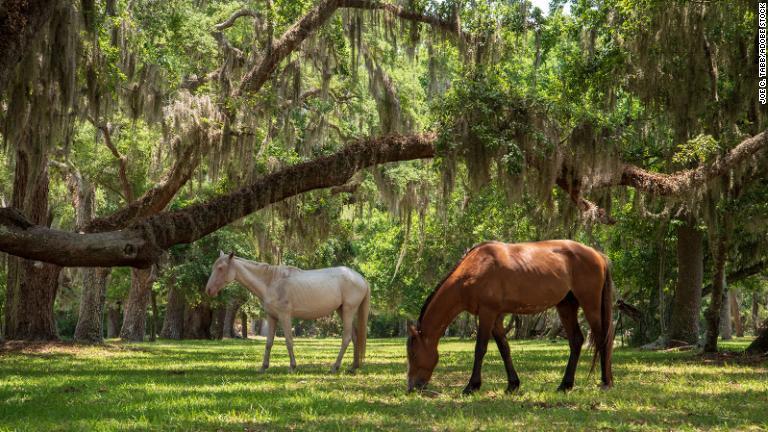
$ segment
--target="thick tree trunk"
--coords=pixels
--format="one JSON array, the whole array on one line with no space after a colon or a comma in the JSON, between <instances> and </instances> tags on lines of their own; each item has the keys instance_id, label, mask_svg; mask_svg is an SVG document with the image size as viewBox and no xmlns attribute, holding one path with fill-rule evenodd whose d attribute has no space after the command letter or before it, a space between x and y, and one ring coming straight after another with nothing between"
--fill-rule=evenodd
<instances>
[{"instance_id":1,"label":"thick tree trunk","mask_svg":"<svg viewBox=\"0 0 768 432\"><path fill-rule=\"evenodd\" d=\"M58 336L54 316L54 303L58 287L58 281L61 268L55 265L13 257L9 257L5 308L6 316L5 335L7 339L32 340L57 340ZM22 215L35 224L46 226L50 225L48 206L49 184L47 156L45 152L29 143L17 143L16 161L12 202L13 206L21 211Z\"/></svg>"},{"instance_id":2,"label":"thick tree trunk","mask_svg":"<svg viewBox=\"0 0 768 432\"><path fill-rule=\"evenodd\" d=\"M122 314L120 308L120 303L116 303L108 306L107 311L107 338L118 338L122 322Z\"/></svg>"},{"instance_id":3,"label":"thick tree trunk","mask_svg":"<svg viewBox=\"0 0 768 432\"><path fill-rule=\"evenodd\" d=\"M236 337L236 334L234 326L239 310L242 304L240 300L236 299L232 299L227 304L225 313L223 331L223 337L228 338L232 338Z\"/></svg>"},{"instance_id":4,"label":"thick tree trunk","mask_svg":"<svg viewBox=\"0 0 768 432\"><path fill-rule=\"evenodd\" d=\"M678 275L677 285L671 307L668 339L694 344L698 343L699 337L699 327L701 295L703 276L703 235L696 227L695 221L690 219L678 227L677 232L678 241L677 245Z\"/></svg>"},{"instance_id":5,"label":"thick tree trunk","mask_svg":"<svg viewBox=\"0 0 768 432\"><path fill-rule=\"evenodd\" d=\"M83 289L79 311L78 322L75 331L74 337L75 341L85 343L103 343L103 328L102 324L104 315L104 309L106 297L106 289L111 271L111 268L98 268L85 268L81 269L83 285Z\"/></svg>"},{"instance_id":6,"label":"thick tree trunk","mask_svg":"<svg viewBox=\"0 0 768 432\"><path fill-rule=\"evenodd\" d=\"M202 303L194 307L188 306L185 313L185 318L183 338L186 339L211 339L211 333L210 333L212 318L212 311L208 305L204 303Z\"/></svg>"},{"instance_id":7,"label":"thick tree trunk","mask_svg":"<svg viewBox=\"0 0 768 432\"><path fill-rule=\"evenodd\" d=\"M128 297L125 304L125 309L122 327L120 333L120 338L129 341L143 341L146 329L147 307L150 300L150 293L152 285L155 279L153 268L148 269L132 269L131 286Z\"/></svg>"},{"instance_id":8,"label":"thick tree trunk","mask_svg":"<svg viewBox=\"0 0 768 432\"><path fill-rule=\"evenodd\" d=\"M757 337L746 349L746 353L751 354L768 354L768 320L764 320L761 330L759 330Z\"/></svg>"},{"instance_id":9,"label":"thick tree trunk","mask_svg":"<svg viewBox=\"0 0 768 432\"><path fill-rule=\"evenodd\" d=\"M186 306L186 300L183 293L172 286L168 292L168 297L163 325L160 335L161 338L170 339L182 339L184 332L184 314Z\"/></svg>"},{"instance_id":10,"label":"thick tree trunk","mask_svg":"<svg viewBox=\"0 0 768 432\"><path fill-rule=\"evenodd\" d=\"M728 239L726 233L719 233L717 239L717 244L714 248L714 261L713 284L711 300L709 307L706 312L706 318L707 326L704 347L704 352L711 353L717 352L718 335L720 328L720 316L724 301L727 301L726 292L727 287L726 283L725 267L727 256ZM721 228L727 230L728 228Z\"/></svg>"},{"instance_id":11,"label":"thick tree trunk","mask_svg":"<svg viewBox=\"0 0 768 432\"><path fill-rule=\"evenodd\" d=\"M738 289L730 286L729 293L729 301L733 323L735 333L737 337L743 337L744 335L743 321L740 312L739 296Z\"/></svg>"}]
</instances>

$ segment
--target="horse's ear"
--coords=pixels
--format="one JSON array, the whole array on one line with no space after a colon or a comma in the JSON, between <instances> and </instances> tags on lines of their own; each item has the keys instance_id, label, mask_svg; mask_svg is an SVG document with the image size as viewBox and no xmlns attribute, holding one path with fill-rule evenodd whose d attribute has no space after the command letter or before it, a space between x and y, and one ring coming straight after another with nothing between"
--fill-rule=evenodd
<instances>
[{"instance_id":1,"label":"horse's ear","mask_svg":"<svg viewBox=\"0 0 768 432\"><path fill-rule=\"evenodd\" d=\"M413 324L409 324L408 326L408 330L411 336L416 337L420 336L419 335L419 332L417 328Z\"/></svg>"},{"instance_id":2,"label":"horse's ear","mask_svg":"<svg viewBox=\"0 0 768 432\"><path fill-rule=\"evenodd\" d=\"M220 253L219 257L221 257L225 256L225 253L221 250L219 251Z\"/></svg>"},{"instance_id":3,"label":"horse's ear","mask_svg":"<svg viewBox=\"0 0 768 432\"><path fill-rule=\"evenodd\" d=\"M235 253L234 252L233 250L228 256L228 259L231 260L233 259Z\"/></svg>"}]
</instances>

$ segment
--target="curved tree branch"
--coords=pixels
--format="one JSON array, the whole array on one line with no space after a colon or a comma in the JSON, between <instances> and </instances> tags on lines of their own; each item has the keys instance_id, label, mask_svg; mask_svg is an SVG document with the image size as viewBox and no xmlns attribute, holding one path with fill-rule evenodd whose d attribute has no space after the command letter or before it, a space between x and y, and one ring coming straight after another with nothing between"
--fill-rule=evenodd
<instances>
[{"instance_id":1,"label":"curved tree branch","mask_svg":"<svg viewBox=\"0 0 768 432\"><path fill-rule=\"evenodd\" d=\"M178 244L191 242L268 205L311 190L345 185L356 172L363 168L383 163L434 157L436 134L430 133L404 136L394 135L364 139L349 145L334 154L288 167L260 178L250 185L232 193L215 198L207 202L171 212L166 212L147 217L156 208L164 208L176 192L170 186L153 189L128 210L118 212L118 216L102 219L100 224L90 224L91 232L103 227L111 231L86 234L69 233L34 225L13 208L0 208L0 251L27 258L67 266L109 266L126 265L139 267L151 265L165 248ZM622 185L637 186L640 191L669 191L669 186L656 184L654 179L691 179L672 191L680 193L729 170L764 151L768 140L764 132L744 141L720 159L692 170L669 174L655 174L644 177L644 183L628 182ZM557 181L558 185L568 192L574 200L582 198L570 185L567 171L562 171ZM178 180L188 178L194 168L174 170ZM632 165L625 165L625 169L634 172L648 172ZM137 221L132 224L123 229L130 221Z\"/></svg>"},{"instance_id":2,"label":"curved tree branch","mask_svg":"<svg viewBox=\"0 0 768 432\"><path fill-rule=\"evenodd\" d=\"M699 187L711 180L722 176L751 158L761 156L768 146L768 131L764 131L745 140L722 156L710 163L701 165L695 169L685 170L669 174L652 172L630 164L625 164L621 171L621 175L607 183L602 184L597 187L616 186L629 186L644 192L659 196L671 196L680 195L695 188Z\"/></svg>"},{"instance_id":3,"label":"curved tree branch","mask_svg":"<svg viewBox=\"0 0 768 432\"><path fill-rule=\"evenodd\" d=\"M178 191L189 179L201 160L199 150L193 146L187 146L177 158L163 179L137 199L111 215L95 219L84 228L84 232L96 232L122 229L134 221L162 211L174 197Z\"/></svg>"},{"instance_id":4,"label":"curved tree branch","mask_svg":"<svg viewBox=\"0 0 768 432\"><path fill-rule=\"evenodd\" d=\"M253 17L256 21L261 21L261 18L258 12L248 9L244 8L235 12L228 18L224 22L214 25L214 28L219 31L221 31L233 26L237 19L247 16Z\"/></svg>"},{"instance_id":5,"label":"curved tree branch","mask_svg":"<svg viewBox=\"0 0 768 432\"><path fill-rule=\"evenodd\" d=\"M26 218L13 208L0 208L0 250L24 258L78 267L97 266L122 266L147 267L157 259L164 249L176 244L191 242L268 205L305 192L344 184L360 169L382 163L433 157L435 134L427 133L407 136L395 135L365 139L351 144L334 154L291 166L260 178L250 185L230 194L217 197L206 203L191 206L177 211L160 213L135 223L122 230L84 234L80 234L57 230L31 224Z\"/></svg>"}]
</instances>

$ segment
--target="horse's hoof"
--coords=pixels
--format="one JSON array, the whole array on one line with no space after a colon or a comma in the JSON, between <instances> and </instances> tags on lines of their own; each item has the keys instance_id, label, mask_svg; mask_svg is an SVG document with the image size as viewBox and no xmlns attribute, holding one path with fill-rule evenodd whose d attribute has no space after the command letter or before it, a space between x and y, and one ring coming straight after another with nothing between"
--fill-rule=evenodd
<instances>
[{"instance_id":1,"label":"horse's hoof","mask_svg":"<svg viewBox=\"0 0 768 432\"><path fill-rule=\"evenodd\" d=\"M346 370L347 375L348 374L356 374L358 368L354 367L351 367Z\"/></svg>"},{"instance_id":2,"label":"horse's hoof","mask_svg":"<svg viewBox=\"0 0 768 432\"><path fill-rule=\"evenodd\" d=\"M612 384L601 384L600 388L602 391L606 391L611 389L612 388Z\"/></svg>"},{"instance_id":3,"label":"horse's hoof","mask_svg":"<svg viewBox=\"0 0 768 432\"><path fill-rule=\"evenodd\" d=\"M267 367L263 367L261 368L260 368L258 372L262 374L266 373L267 369Z\"/></svg>"},{"instance_id":4,"label":"horse's hoof","mask_svg":"<svg viewBox=\"0 0 768 432\"><path fill-rule=\"evenodd\" d=\"M476 391L480 388L480 384L472 384L470 383L463 389L462 394L465 395L470 395Z\"/></svg>"},{"instance_id":5,"label":"horse's hoof","mask_svg":"<svg viewBox=\"0 0 768 432\"><path fill-rule=\"evenodd\" d=\"M339 368L335 366L332 366L329 371L332 374L337 374L339 372Z\"/></svg>"},{"instance_id":6,"label":"horse's hoof","mask_svg":"<svg viewBox=\"0 0 768 432\"><path fill-rule=\"evenodd\" d=\"M573 389L573 384L561 384L557 389L558 392L561 392L566 393L571 390Z\"/></svg>"},{"instance_id":7,"label":"horse's hoof","mask_svg":"<svg viewBox=\"0 0 768 432\"><path fill-rule=\"evenodd\" d=\"M292 374L296 372L297 371L297 367L295 366L290 366L289 369L289 373L293 373Z\"/></svg>"},{"instance_id":8,"label":"horse's hoof","mask_svg":"<svg viewBox=\"0 0 768 432\"><path fill-rule=\"evenodd\" d=\"M520 385L519 381L518 383L509 384L507 388L506 389L506 393L508 393L508 394L517 392L520 386Z\"/></svg>"}]
</instances>

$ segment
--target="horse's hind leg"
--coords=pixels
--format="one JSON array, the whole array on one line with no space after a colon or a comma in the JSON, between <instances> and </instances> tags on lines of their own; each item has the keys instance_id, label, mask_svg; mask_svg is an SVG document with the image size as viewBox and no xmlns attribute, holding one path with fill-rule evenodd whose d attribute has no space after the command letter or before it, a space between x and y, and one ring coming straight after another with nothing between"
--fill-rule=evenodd
<instances>
[{"instance_id":1,"label":"horse's hind leg","mask_svg":"<svg viewBox=\"0 0 768 432\"><path fill-rule=\"evenodd\" d=\"M293 348L293 343L291 323L291 316L287 314L280 317L280 321L285 337L286 345L290 360L290 371L293 372L296 367L296 363Z\"/></svg>"},{"instance_id":2,"label":"horse's hind leg","mask_svg":"<svg viewBox=\"0 0 768 432\"><path fill-rule=\"evenodd\" d=\"M260 371L265 372L269 366L271 350L273 345L276 331L277 320L271 316L267 316L268 329L268 333L263 360L262 367Z\"/></svg>"},{"instance_id":3,"label":"horse's hind leg","mask_svg":"<svg viewBox=\"0 0 768 432\"><path fill-rule=\"evenodd\" d=\"M481 371L483 359L487 349L487 345L491 335L496 319L496 315L486 314L481 313L479 322L472 375L467 385L462 392L465 394L470 394L479 389L481 385Z\"/></svg>"},{"instance_id":4,"label":"horse's hind leg","mask_svg":"<svg viewBox=\"0 0 768 432\"><path fill-rule=\"evenodd\" d=\"M331 368L331 372L337 373L341 365L343 357L353 335L353 319L355 310L350 307L342 307L341 314L343 325L342 342L341 347L336 360Z\"/></svg>"},{"instance_id":5,"label":"horse's hind leg","mask_svg":"<svg viewBox=\"0 0 768 432\"><path fill-rule=\"evenodd\" d=\"M557 306L557 310L563 327L569 340L570 354L563 379L557 391L566 391L573 388L575 379L575 373L580 355L582 346L584 341L584 337L578 322L578 308L579 304L573 294L569 292L565 299L560 302Z\"/></svg>"},{"instance_id":6,"label":"horse's hind leg","mask_svg":"<svg viewBox=\"0 0 768 432\"><path fill-rule=\"evenodd\" d=\"M518 389L520 385L520 381L512 363L509 346L504 329L503 322L504 316L502 313L497 319L494 327L492 333L500 353L503 360L508 379L508 386L506 390L508 392L512 392Z\"/></svg>"}]
</instances>

